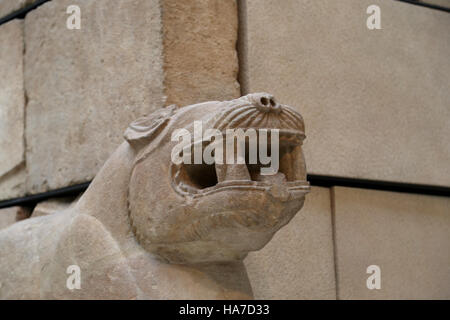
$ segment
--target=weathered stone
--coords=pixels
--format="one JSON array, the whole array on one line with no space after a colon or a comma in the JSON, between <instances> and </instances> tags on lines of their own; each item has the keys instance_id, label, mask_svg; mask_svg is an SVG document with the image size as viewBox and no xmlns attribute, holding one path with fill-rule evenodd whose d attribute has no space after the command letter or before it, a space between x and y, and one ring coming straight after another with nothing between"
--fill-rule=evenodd
<instances>
[{"instance_id":1,"label":"weathered stone","mask_svg":"<svg viewBox=\"0 0 450 320\"><path fill-rule=\"evenodd\" d=\"M335 197L335 231L338 291L338 298L343 299L450 299L450 252L448 247L450 242L450 198L379 191L345 188L334 188ZM380 266L381 272L381 289L367 289L366 282L371 274L366 273L367 268L372 265Z\"/></svg>"},{"instance_id":2,"label":"weathered stone","mask_svg":"<svg viewBox=\"0 0 450 320\"><path fill-rule=\"evenodd\" d=\"M330 189L313 187L301 212L295 216L289 224L281 229L268 244L262 250L250 253L245 262L255 299L336 299L336 291L333 246L332 235Z\"/></svg>"},{"instance_id":3,"label":"weathered stone","mask_svg":"<svg viewBox=\"0 0 450 320\"><path fill-rule=\"evenodd\" d=\"M448 13L396 1L384 0L301 1L297 0L278 1L272 0L242 1L241 85L246 93L269 88L280 99L298 107L309 126L308 131L312 137L305 145L305 154L310 165L308 172L316 174L450 186L450 89L449 37L450 23ZM369 30L366 25L368 5L378 5L381 10L381 30Z\"/></svg>"},{"instance_id":4,"label":"weathered stone","mask_svg":"<svg viewBox=\"0 0 450 320\"><path fill-rule=\"evenodd\" d=\"M26 192L25 184L27 175L24 162L22 164L7 173L0 178L0 200L4 200L11 199L18 197L24 196Z\"/></svg>"},{"instance_id":5,"label":"weathered stone","mask_svg":"<svg viewBox=\"0 0 450 320\"><path fill-rule=\"evenodd\" d=\"M0 0L0 18L2 18L16 11L25 7L26 6L31 4L37 0Z\"/></svg>"},{"instance_id":6,"label":"weathered stone","mask_svg":"<svg viewBox=\"0 0 450 320\"><path fill-rule=\"evenodd\" d=\"M17 222L29 218L30 214L30 209L25 207L17 206L13 206L15 207L3 208L5 209L0 209L0 229L4 229Z\"/></svg>"},{"instance_id":7,"label":"weathered stone","mask_svg":"<svg viewBox=\"0 0 450 320\"><path fill-rule=\"evenodd\" d=\"M69 208L75 204L78 198L74 197L64 197L62 198L56 198L40 202L37 204L32 213L32 218L50 215L61 212Z\"/></svg>"},{"instance_id":8,"label":"weathered stone","mask_svg":"<svg viewBox=\"0 0 450 320\"><path fill-rule=\"evenodd\" d=\"M25 182L23 173L24 157L24 101L23 78L23 23L19 20L15 20L0 26L0 68L1 72L0 81L0 200L21 196L25 194Z\"/></svg>"},{"instance_id":9,"label":"weathered stone","mask_svg":"<svg viewBox=\"0 0 450 320\"><path fill-rule=\"evenodd\" d=\"M164 57L165 91L169 104L188 105L199 101L220 100L234 98L240 95L239 85L237 81L238 65L236 49L238 18L236 0L189 0L185 1L173 0L162 0L162 4Z\"/></svg>"},{"instance_id":10,"label":"weathered stone","mask_svg":"<svg viewBox=\"0 0 450 320\"><path fill-rule=\"evenodd\" d=\"M303 206L305 195L309 190L301 146L305 135L303 119L293 108L278 103L271 94L259 93L224 102L215 101L178 108L172 105L133 122L125 132L125 141L109 159L79 201L73 206L57 214L33 218L13 226L0 233L0 257L1 299L23 298L34 299L84 298L99 299L248 299L252 297L252 290L243 261L249 252L263 248L280 228L287 224ZM176 163L172 153L179 143L170 138L183 127L191 135L187 142L193 149L211 142L207 129L217 129L216 141L229 129L254 129L259 135L258 146L268 142L261 137L266 129L270 130L271 164L275 158L273 146L279 142L279 171L270 175L263 174L261 157L258 162L208 164L205 160L198 164ZM80 268L82 290L67 289L67 268L74 265ZM200 121L206 134L199 140L194 129L194 121ZM279 141L274 140L275 132L279 132ZM225 174L218 179L216 172Z\"/></svg>"},{"instance_id":11,"label":"weathered stone","mask_svg":"<svg viewBox=\"0 0 450 320\"><path fill-rule=\"evenodd\" d=\"M167 102L183 105L199 101L239 97L239 92L236 80L237 64L235 45L237 34L237 15L235 1L228 0L188 1L126 0L112 6L109 0L89 1L62 0L47 3L27 15L25 23L26 48L25 65L25 84L29 100L27 110L27 159L29 174L27 186L29 192L34 193L62 187L92 179L105 160L120 142L123 130L132 119L158 109ZM66 9L68 5L79 5L81 12L81 30L67 30L66 25Z\"/></svg>"},{"instance_id":12,"label":"weathered stone","mask_svg":"<svg viewBox=\"0 0 450 320\"><path fill-rule=\"evenodd\" d=\"M3 229L8 227L16 222L16 207L12 208L0 209L0 229Z\"/></svg>"}]
</instances>

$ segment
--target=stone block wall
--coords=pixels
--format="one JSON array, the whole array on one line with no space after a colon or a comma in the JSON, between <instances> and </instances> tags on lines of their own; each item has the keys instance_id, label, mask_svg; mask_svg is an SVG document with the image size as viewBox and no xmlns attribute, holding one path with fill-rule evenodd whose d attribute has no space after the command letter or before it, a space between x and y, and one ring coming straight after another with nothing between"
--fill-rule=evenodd
<instances>
[{"instance_id":1,"label":"stone block wall","mask_svg":"<svg viewBox=\"0 0 450 320\"><path fill-rule=\"evenodd\" d=\"M28 12L23 19L14 19L0 25L0 202L56 190L90 181L122 140L123 131L133 119L170 104L185 105L202 101L231 99L250 92L265 91L273 93L278 100L297 108L305 118L306 130L305 154L309 174L426 185L450 189L450 95L447 88L450 81L450 21L448 13L392 0L285 0L281 1L267 0L123 0L113 3L107 0L51 0ZM450 198L434 196L351 188L314 186L303 210L260 251L252 253L245 260L255 297L262 299L343 299L450 298L449 246L450 242ZM5 227L27 217L33 208L35 217L52 214L71 206L73 197L42 202L35 207L17 206L0 210L0 227ZM368 265L378 265L383 273L381 290L369 290L366 285ZM369 30L366 26L367 6L377 4L381 10L381 30ZM74 4L81 8L81 30L68 30L66 7ZM0 0L0 19L34 1Z\"/></svg>"},{"instance_id":2,"label":"stone block wall","mask_svg":"<svg viewBox=\"0 0 450 320\"><path fill-rule=\"evenodd\" d=\"M449 13L389 0L298 1L250 0L242 0L240 4L240 81L242 92L269 91L302 113L306 124L305 154L308 173L354 179L366 179L450 187L450 95L447 88L450 81L450 22ZM317 204L312 208L318 189L313 189L310 201L298 216L310 214L317 216L312 225L298 217L275 237L267 247L249 257L249 269L253 271L254 287L261 298L333 298L326 289L335 285L335 296L339 299L450 299L449 245L450 241L450 198L337 187L331 189L329 213ZM369 290L366 285L367 268L372 265L380 266L383 281L380 290ZM381 11L381 30L369 30L366 25L367 6L377 4ZM326 235L315 228L327 226L326 220L319 220L320 214L334 217L329 224L334 233ZM330 282L326 264L333 265L336 277ZM315 241L322 239L320 248L306 240L311 233ZM335 251L327 250L327 258L323 256L327 243L333 243ZM305 270L305 265L316 266L314 272Z\"/></svg>"},{"instance_id":3,"label":"stone block wall","mask_svg":"<svg viewBox=\"0 0 450 320\"><path fill-rule=\"evenodd\" d=\"M297 108L304 115L308 137L305 148L309 173L347 177L446 186L450 186L450 121L450 93L447 86L450 81L450 64L448 60L450 49L450 21L448 13L390 0L374 0L310 1L288 0L281 5L276 0L244 0L241 14L246 26L242 31L241 84L245 92L269 90L281 100ZM372 4L379 5L381 12L381 30L368 30L366 9Z\"/></svg>"},{"instance_id":4,"label":"stone block wall","mask_svg":"<svg viewBox=\"0 0 450 320\"><path fill-rule=\"evenodd\" d=\"M0 140L3 151L0 160L0 200L44 192L88 181L92 179L114 149L120 144L124 130L132 120L171 103L184 105L201 101L231 99L240 96L237 79L238 65L236 49L237 33L237 6L235 1L208 0L179 2L171 1L126 0L114 5L109 1L71 0L47 1L27 14L24 21L15 20L0 26L2 81L0 92L2 99L2 122ZM66 10L69 5L79 5L81 12L81 30L69 30L66 26L67 15ZM1 12L11 12L11 2L4 1L0 4ZM16 9L25 4L17 4Z\"/></svg>"},{"instance_id":5,"label":"stone block wall","mask_svg":"<svg viewBox=\"0 0 450 320\"><path fill-rule=\"evenodd\" d=\"M182 105L207 100L235 98L239 96L239 88L236 81L237 61L235 46L237 35L237 9L234 1L197 1L177 2L173 1L125 0L114 6L110 1L65 1L50 1L28 14L25 20L25 44L27 49L25 56L25 87L28 99L26 124L27 130L27 191L33 194L91 180L121 140L123 132L131 121L173 102ZM71 4L78 4L82 14L82 26L80 30L68 30L65 26L67 16L65 9ZM190 24L183 21L199 24L197 28L186 28ZM191 12L182 6L195 6ZM96 146L89 149L85 145ZM218 16L222 19L212 19Z\"/></svg>"}]
</instances>

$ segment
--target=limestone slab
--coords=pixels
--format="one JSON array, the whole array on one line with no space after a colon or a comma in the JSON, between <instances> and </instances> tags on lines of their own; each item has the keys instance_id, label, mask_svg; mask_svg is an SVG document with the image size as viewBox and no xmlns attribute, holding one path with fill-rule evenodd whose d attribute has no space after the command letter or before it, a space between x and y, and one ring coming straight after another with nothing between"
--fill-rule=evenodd
<instances>
[{"instance_id":1,"label":"limestone slab","mask_svg":"<svg viewBox=\"0 0 450 320\"><path fill-rule=\"evenodd\" d=\"M282 2L271 0L242 0L241 85L245 92L269 90L289 104L298 106L308 125L307 131L310 137L305 144L305 154L308 161L308 173L348 177L450 186L450 95L450 65L448 61L450 50L450 20L447 13L397 1L383 0L364 0L322 1L288 0ZM381 12L381 30L369 30L366 25L368 6L379 5Z\"/></svg>"},{"instance_id":2,"label":"limestone slab","mask_svg":"<svg viewBox=\"0 0 450 320\"><path fill-rule=\"evenodd\" d=\"M278 232L273 238L269 244L259 251L251 252L245 260L255 299L335 299L336 295L331 215L330 189L325 188L313 187L307 198L303 209L292 219L290 223Z\"/></svg>"},{"instance_id":3,"label":"limestone slab","mask_svg":"<svg viewBox=\"0 0 450 320\"><path fill-rule=\"evenodd\" d=\"M0 83L0 200L23 195L25 190L24 183L24 176L21 171L24 161L24 106L23 71L23 23L19 20L14 20L0 26L0 68L1 72Z\"/></svg>"},{"instance_id":4,"label":"limestone slab","mask_svg":"<svg viewBox=\"0 0 450 320\"><path fill-rule=\"evenodd\" d=\"M110 1L80 1L64 0L48 2L28 14L25 20L25 39L26 43L25 66L25 82L28 99L26 123L27 129L27 159L29 174L27 184L28 192L35 193L66 186L92 179L105 160L120 143L124 129L131 120L161 107L164 103L162 77L162 49L160 13L158 1L137 1L127 0L111 6ZM66 8L70 5L79 5L81 13L81 30L70 30L66 28L67 13Z\"/></svg>"},{"instance_id":5,"label":"limestone slab","mask_svg":"<svg viewBox=\"0 0 450 320\"><path fill-rule=\"evenodd\" d=\"M336 259L337 263L338 297L342 299L450 299L450 249L450 199L446 197L419 195L338 187L334 189L335 209ZM367 289L366 282L370 274L365 273L369 265L378 265L381 271L381 289Z\"/></svg>"}]
</instances>

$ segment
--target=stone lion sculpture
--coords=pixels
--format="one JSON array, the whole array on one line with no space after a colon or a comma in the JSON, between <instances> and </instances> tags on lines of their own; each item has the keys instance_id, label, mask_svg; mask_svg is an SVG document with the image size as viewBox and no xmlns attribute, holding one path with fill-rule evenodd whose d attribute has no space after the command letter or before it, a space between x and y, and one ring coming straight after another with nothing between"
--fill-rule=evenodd
<instances>
[{"instance_id":1,"label":"stone lion sculpture","mask_svg":"<svg viewBox=\"0 0 450 320\"><path fill-rule=\"evenodd\" d=\"M301 146L304 138L304 124L301 115L290 107L278 103L271 94L259 93L245 96L235 100L206 102L180 108L169 106L133 122L125 132L125 140L107 161L76 205L58 214L29 219L15 224L0 232L0 298L5 299L252 299L252 291L243 261L248 252L261 249L281 227L288 223L303 206L305 195L309 190ZM171 151L176 143L171 137L175 129L182 128L193 131L193 120L200 121L204 128L214 128L223 132L227 129L279 129L279 171L270 177L258 173L258 165L236 164L174 164L171 160ZM77 268L79 287L71 287L68 283ZM200 141L206 145L210 141Z\"/></svg>"}]
</instances>

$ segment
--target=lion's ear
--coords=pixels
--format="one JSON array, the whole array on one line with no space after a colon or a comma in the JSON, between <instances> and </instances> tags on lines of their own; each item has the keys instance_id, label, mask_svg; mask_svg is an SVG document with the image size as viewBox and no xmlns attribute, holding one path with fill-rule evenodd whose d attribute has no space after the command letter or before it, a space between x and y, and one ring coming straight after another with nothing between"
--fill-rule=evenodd
<instances>
[{"instance_id":1,"label":"lion's ear","mask_svg":"<svg viewBox=\"0 0 450 320\"><path fill-rule=\"evenodd\" d=\"M124 134L124 138L133 146L139 147L148 143L165 127L168 121L175 112L177 105L171 105L156 111L148 115L149 116L142 117L132 122L126 130Z\"/></svg>"}]
</instances>

